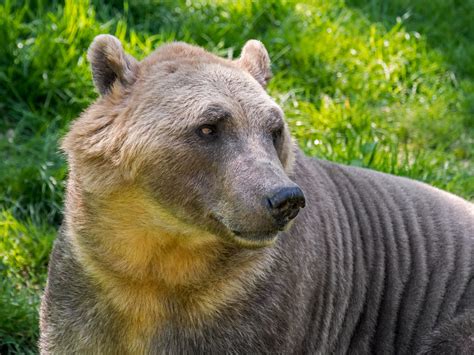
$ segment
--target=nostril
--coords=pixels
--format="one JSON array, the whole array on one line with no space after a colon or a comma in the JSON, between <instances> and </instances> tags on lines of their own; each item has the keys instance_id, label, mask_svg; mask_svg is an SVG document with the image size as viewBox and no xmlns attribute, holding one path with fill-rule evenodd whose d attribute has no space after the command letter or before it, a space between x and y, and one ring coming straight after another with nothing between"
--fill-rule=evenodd
<instances>
[{"instance_id":1,"label":"nostril","mask_svg":"<svg viewBox=\"0 0 474 355\"><path fill-rule=\"evenodd\" d=\"M285 217L294 218L296 215L299 208L305 207L305 198L302 190L298 187L287 187L279 190L273 195L267 199L267 204L270 211L274 214L280 215Z\"/></svg>"}]
</instances>

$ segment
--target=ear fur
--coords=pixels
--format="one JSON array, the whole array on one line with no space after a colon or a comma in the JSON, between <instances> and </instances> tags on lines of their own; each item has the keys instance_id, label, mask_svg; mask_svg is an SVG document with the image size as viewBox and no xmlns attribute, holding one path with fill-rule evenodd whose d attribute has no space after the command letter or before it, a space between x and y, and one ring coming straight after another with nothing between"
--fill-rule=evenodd
<instances>
[{"instance_id":1,"label":"ear fur","mask_svg":"<svg viewBox=\"0 0 474 355\"><path fill-rule=\"evenodd\" d=\"M129 86L135 82L138 70L138 63L136 59L124 52L121 42L115 36L103 34L95 37L88 50L87 57L91 65L92 72L95 85L101 95L105 95L111 91L112 87L117 80L124 86Z\"/></svg>"},{"instance_id":2,"label":"ear fur","mask_svg":"<svg viewBox=\"0 0 474 355\"><path fill-rule=\"evenodd\" d=\"M244 46L240 58L236 61L240 67L248 72L265 88L272 76L270 64L270 59L267 51L263 43L257 40L248 40Z\"/></svg>"}]
</instances>

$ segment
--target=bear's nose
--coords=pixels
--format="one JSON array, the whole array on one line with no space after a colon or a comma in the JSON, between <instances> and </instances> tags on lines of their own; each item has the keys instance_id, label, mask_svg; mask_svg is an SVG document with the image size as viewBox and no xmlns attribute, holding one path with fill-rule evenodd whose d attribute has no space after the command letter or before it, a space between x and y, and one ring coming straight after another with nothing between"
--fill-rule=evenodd
<instances>
[{"instance_id":1,"label":"bear's nose","mask_svg":"<svg viewBox=\"0 0 474 355\"><path fill-rule=\"evenodd\" d=\"M288 223L291 219L295 218L299 211L299 209L305 207L305 199L303 191L298 187L284 187L269 197L267 197L267 207L272 215L276 221L279 227L282 227Z\"/></svg>"}]
</instances>

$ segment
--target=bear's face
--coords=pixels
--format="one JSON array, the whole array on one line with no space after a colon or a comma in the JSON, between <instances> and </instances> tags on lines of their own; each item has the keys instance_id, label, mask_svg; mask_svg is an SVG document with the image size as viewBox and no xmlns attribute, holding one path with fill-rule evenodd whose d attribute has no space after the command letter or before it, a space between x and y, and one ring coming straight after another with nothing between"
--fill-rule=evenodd
<instances>
[{"instance_id":1,"label":"bear's face","mask_svg":"<svg viewBox=\"0 0 474 355\"><path fill-rule=\"evenodd\" d=\"M94 128L104 137L91 142L104 148L99 152L101 163L107 165L107 179L99 179L98 166L89 166L95 173L90 186L103 182L119 190L124 184L131 184L141 189L174 220L177 229L182 224L237 242L247 247L264 246L274 241L278 231L284 229L304 205L304 198L300 189L287 175L292 171L293 145L281 109L265 92L264 87L270 75L268 56L263 46L258 41L249 41L238 61L223 60L199 48L180 43L171 44L163 47L140 63L123 53L119 41L110 36L100 36L93 44L89 53L93 68L96 85L103 96L94 109L98 111L110 108L113 117L103 129ZM75 124L64 144L73 165L88 165L79 155L86 155L71 142L79 124ZM99 190L106 191L110 186L98 186ZM92 119L86 113L81 119ZM114 62L110 63L111 52ZM74 163L75 158L82 161Z\"/></svg>"}]
</instances>

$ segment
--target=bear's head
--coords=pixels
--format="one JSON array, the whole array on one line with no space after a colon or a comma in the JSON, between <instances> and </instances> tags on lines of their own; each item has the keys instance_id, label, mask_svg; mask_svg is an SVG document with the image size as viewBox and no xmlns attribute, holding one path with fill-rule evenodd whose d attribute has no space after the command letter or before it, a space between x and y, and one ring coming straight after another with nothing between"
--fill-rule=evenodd
<instances>
[{"instance_id":1,"label":"bear's head","mask_svg":"<svg viewBox=\"0 0 474 355\"><path fill-rule=\"evenodd\" d=\"M166 44L140 62L125 53L119 40L109 34L96 37L88 52L95 84L101 96L72 126L63 143L70 165L70 175L88 196L100 196L106 202L109 195L126 194L133 189L135 198L143 198L144 213L157 229L164 228L168 233L191 234L198 239L200 233L210 235L248 247L257 247L270 244L298 213L305 203L303 192L291 179L294 146L281 109L266 93L265 87L271 76L269 56L263 44L255 40L246 42L239 60L229 60L220 58L200 48L183 43ZM141 217L135 223L144 223Z\"/></svg>"}]
</instances>

